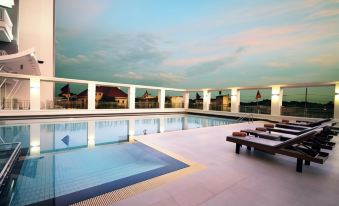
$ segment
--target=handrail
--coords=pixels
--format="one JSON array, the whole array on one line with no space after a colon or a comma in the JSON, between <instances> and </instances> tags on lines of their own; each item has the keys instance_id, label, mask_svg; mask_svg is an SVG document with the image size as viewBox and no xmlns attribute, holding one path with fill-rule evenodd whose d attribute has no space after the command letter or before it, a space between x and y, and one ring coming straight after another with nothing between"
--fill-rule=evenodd
<instances>
[{"instance_id":1,"label":"handrail","mask_svg":"<svg viewBox=\"0 0 339 206\"><path fill-rule=\"evenodd\" d=\"M13 165L13 163L17 157L20 151L21 147L21 143L20 142L16 142L14 143L10 143L0 144L3 145L12 145L17 144L11 155L3 168L0 173L0 188L4 182L4 181L6 178L7 174L11 169Z\"/></svg>"},{"instance_id":2,"label":"handrail","mask_svg":"<svg viewBox=\"0 0 339 206\"><path fill-rule=\"evenodd\" d=\"M254 121L254 115L250 113L247 113L243 116L238 118L236 121L240 122L244 120L244 118L247 118L247 122L249 123L253 123Z\"/></svg>"}]
</instances>

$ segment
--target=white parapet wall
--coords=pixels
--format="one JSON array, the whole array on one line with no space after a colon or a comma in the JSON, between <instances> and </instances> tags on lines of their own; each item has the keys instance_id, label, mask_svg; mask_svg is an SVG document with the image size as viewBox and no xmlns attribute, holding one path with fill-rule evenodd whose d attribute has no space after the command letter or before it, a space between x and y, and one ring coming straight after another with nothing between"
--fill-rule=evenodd
<instances>
[{"instance_id":1,"label":"white parapet wall","mask_svg":"<svg viewBox=\"0 0 339 206\"><path fill-rule=\"evenodd\" d=\"M29 80L29 96L30 108L27 110L13 110L0 109L0 116L4 117L27 116L61 115L91 115L114 114L157 113L180 112L190 112L219 115L242 117L247 114L239 112L240 96L240 90L246 89L263 88L271 88L272 92L271 109L271 114L252 114L256 118L278 120L285 118L293 119L294 117L287 117L281 116L280 112L282 104L283 94L283 88L302 87L335 86L334 103L334 118L339 119L339 83L337 82L310 83L282 85L247 87L208 89L194 89L194 90L138 85L105 82L81 80L29 75L6 73L0 73L0 77L4 79L8 78ZM87 85L88 92L87 109L41 109L41 94L45 93L43 86L44 81L53 83L60 82L73 84L82 84ZM96 85L112 87L123 87L128 88L128 108L124 109L96 109ZM135 108L136 88L146 88L156 90L158 91L159 108ZM220 90L231 90L231 112L223 111L209 111L209 106L211 102L211 91ZM165 97L166 91L174 91L183 93L184 104L183 108L165 108ZM203 108L199 109L188 109L189 99L189 92L203 92ZM54 91L49 90L48 93L54 93ZM295 118L302 119L302 117L295 117Z\"/></svg>"},{"instance_id":2,"label":"white parapet wall","mask_svg":"<svg viewBox=\"0 0 339 206\"><path fill-rule=\"evenodd\" d=\"M83 115L87 114L91 115L110 114L144 113L185 112L185 108L165 108L165 96L166 90L184 92L184 89L171 88L157 87L141 85L122 84L116 83L92 81L81 80L60 78L28 75L7 73L0 73L0 77L6 78L23 79L29 79L29 87L28 89L30 106L30 110L0 110L1 116L13 117L14 116L35 116L58 115ZM43 92L42 83L45 82L49 82L53 83L58 82L63 82L66 84L83 84L87 85L88 93L88 102L87 109L41 109L41 102L43 102L40 97ZM128 88L128 103L129 107L125 109L96 109L96 85L114 87L124 87ZM159 108L145 109L135 109L135 94L136 88L146 88L158 90ZM49 90L48 93L54 93L54 91ZM49 87L50 90L53 87Z\"/></svg>"}]
</instances>

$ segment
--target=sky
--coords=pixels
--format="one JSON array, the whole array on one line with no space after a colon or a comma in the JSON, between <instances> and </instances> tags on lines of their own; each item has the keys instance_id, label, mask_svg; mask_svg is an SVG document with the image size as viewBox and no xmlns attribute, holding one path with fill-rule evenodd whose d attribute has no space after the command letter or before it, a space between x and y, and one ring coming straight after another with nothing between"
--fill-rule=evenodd
<instances>
[{"instance_id":1,"label":"sky","mask_svg":"<svg viewBox=\"0 0 339 206\"><path fill-rule=\"evenodd\" d=\"M286 0L282 1L270 0L184 0L60 0L56 0L56 76L70 78L180 88L217 88L233 86L249 86L308 82L339 81L339 0Z\"/></svg>"}]
</instances>

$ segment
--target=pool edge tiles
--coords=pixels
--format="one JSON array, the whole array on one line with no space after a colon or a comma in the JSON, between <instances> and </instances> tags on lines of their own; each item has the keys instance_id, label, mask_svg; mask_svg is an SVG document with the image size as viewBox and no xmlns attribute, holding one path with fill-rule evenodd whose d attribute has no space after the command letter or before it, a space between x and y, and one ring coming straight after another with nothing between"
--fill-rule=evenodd
<instances>
[{"instance_id":1,"label":"pool edge tiles","mask_svg":"<svg viewBox=\"0 0 339 206\"><path fill-rule=\"evenodd\" d=\"M109 205L114 203L141 193L170 182L187 175L195 173L207 168L204 165L194 162L168 150L140 139L135 140L152 148L176 160L189 166L178 170L167 173L148 179L144 181L133 184L95 197L73 204L71 206L94 206Z\"/></svg>"}]
</instances>

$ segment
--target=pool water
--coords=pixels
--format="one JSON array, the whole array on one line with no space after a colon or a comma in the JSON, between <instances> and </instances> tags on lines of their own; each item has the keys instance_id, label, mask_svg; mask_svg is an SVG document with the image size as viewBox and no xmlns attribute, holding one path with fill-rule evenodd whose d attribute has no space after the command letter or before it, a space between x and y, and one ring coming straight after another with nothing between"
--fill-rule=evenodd
<instances>
[{"instance_id":1,"label":"pool water","mask_svg":"<svg viewBox=\"0 0 339 206\"><path fill-rule=\"evenodd\" d=\"M93 118L85 120L81 119L63 121L57 120L45 122L35 122L30 124L10 125L0 125L0 140L5 143L22 142L22 152L23 156L17 164L15 183L6 198L10 205L25 205L29 204L46 205L66 205L78 202L99 195L164 174L188 167L185 163L179 161L141 143L128 141L131 135L141 135L164 132L235 123L235 120L189 115L168 115L164 116L152 116L117 118Z\"/></svg>"}]
</instances>

